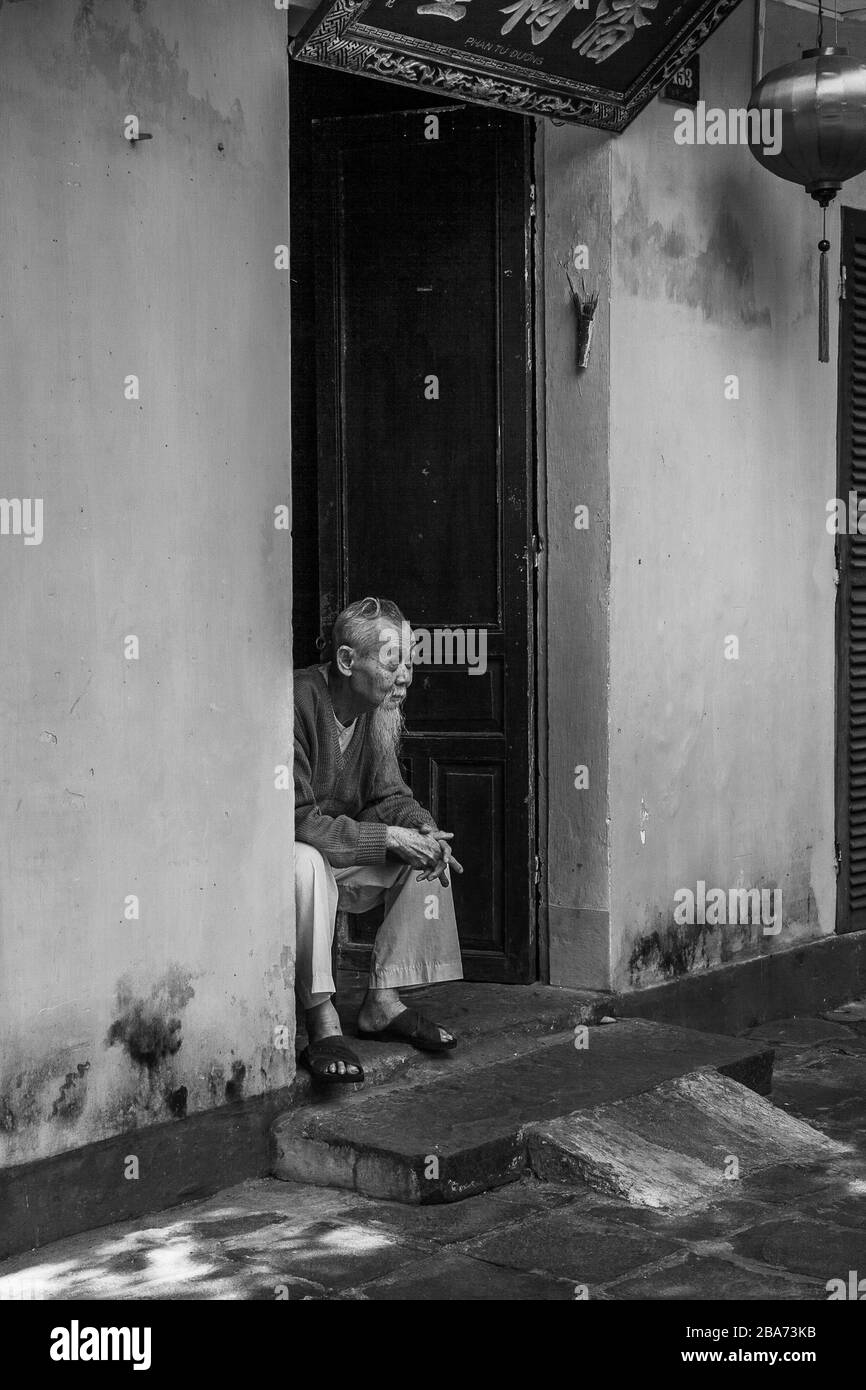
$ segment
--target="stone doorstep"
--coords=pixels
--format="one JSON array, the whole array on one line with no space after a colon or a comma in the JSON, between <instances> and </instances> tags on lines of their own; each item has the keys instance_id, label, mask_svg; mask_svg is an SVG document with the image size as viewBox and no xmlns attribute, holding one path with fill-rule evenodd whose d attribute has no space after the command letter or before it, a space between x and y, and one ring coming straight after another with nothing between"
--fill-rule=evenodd
<instances>
[{"instance_id":1,"label":"stone doorstep","mask_svg":"<svg viewBox=\"0 0 866 1390\"><path fill-rule=\"evenodd\" d=\"M522 1039L561 1034L579 1025L594 1025L613 1012L611 995L589 991L568 990L536 984L525 986L483 984L460 981L400 992L406 1005L416 1007L460 1039L460 1048L449 1060L471 1056L480 1064L499 1058L493 1055L502 1041L502 1055L509 1055L508 1040L519 1051ZM428 1074L436 1069L432 1054L423 1054L408 1044L394 1041L378 1043L355 1038L356 1017L365 990L361 989L338 996L338 1007L346 1038L365 1070L364 1088L384 1085L411 1072ZM308 1072L300 1067L291 1087L291 1107L316 1103L321 1097ZM302 1033L298 1039L298 1051L307 1043Z\"/></svg>"},{"instance_id":2,"label":"stone doorstep","mask_svg":"<svg viewBox=\"0 0 866 1390\"><path fill-rule=\"evenodd\" d=\"M768 1093L771 1084L773 1052L762 1043L703 1033L640 1020L623 1020L611 1026L590 1027L587 1048L577 1050L572 1033L524 1038L522 1046L485 1060L479 1053L435 1059L437 1069L419 1084L417 1073L378 1089L342 1086L326 1103L292 1110L279 1117L272 1128L272 1175L283 1179L353 1189L364 1195L409 1203L455 1201L518 1179L536 1153L550 1173L549 1149L562 1136L537 1132L532 1127L570 1118L589 1113L596 1124L601 1111L707 1068L738 1083L737 1093ZM577 1181L592 1181L591 1162L570 1152ZM686 1105L685 1092L665 1098L667 1108ZM769 1102L763 1102L765 1122L778 1113ZM514 1037L497 1040L508 1048ZM642 1191L631 1182L637 1202Z\"/></svg>"}]
</instances>

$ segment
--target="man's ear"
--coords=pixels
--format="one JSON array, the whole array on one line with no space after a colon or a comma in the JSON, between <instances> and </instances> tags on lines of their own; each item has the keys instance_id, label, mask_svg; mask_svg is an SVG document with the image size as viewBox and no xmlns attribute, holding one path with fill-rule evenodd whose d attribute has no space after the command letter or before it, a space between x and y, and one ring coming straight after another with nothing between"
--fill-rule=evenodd
<instances>
[{"instance_id":1,"label":"man's ear","mask_svg":"<svg viewBox=\"0 0 866 1390\"><path fill-rule=\"evenodd\" d=\"M341 675L347 677L351 676L354 657L354 651L349 645L342 645L337 650L335 654L335 661L337 668Z\"/></svg>"}]
</instances>

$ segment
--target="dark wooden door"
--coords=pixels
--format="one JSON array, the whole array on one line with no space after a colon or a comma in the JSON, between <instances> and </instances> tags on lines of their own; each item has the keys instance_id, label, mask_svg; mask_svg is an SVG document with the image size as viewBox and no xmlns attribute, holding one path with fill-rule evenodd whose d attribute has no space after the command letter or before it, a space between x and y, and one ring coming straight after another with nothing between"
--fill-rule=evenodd
<instances>
[{"instance_id":1,"label":"dark wooden door","mask_svg":"<svg viewBox=\"0 0 866 1390\"><path fill-rule=\"evenodd\" d=\"M866 929L866 535L839 533L836 544L839 585L837 595L837 765L836 787L837 815L836 845L837 861L837 930L841 932ZM844 502L849 523L849 492L866 500L866 213L844 208L843 213L843 240L842 259L845 270L845 298L841 301L838 418L838 497Z\"/></svg>"},{"instance_id":2,"label":"dark wooden door","mask_svg":"<svg viewBox=\"0 0 866 1390\"><path fill-rule=\"evenodd\" d=\"M317 121L314 136L316 240L320 599L323 642L342 605L370 593L392 598L434 644L446 630L475 634L463 663L418 664L407 702L406 772L414 790L443 827L455 833L454 849L466 870L453 884L467 979L525 981L536 978L535 891L533 468L532 463L530 126L518 118L457 109ZM361 965L376 923L352 917L353 935L343 955ZM486 672L469 674L470 664L480 668L481 641L486 642ZM450 642L443 634L439 656L447 656Z\"/></svg>"}]
</instances>

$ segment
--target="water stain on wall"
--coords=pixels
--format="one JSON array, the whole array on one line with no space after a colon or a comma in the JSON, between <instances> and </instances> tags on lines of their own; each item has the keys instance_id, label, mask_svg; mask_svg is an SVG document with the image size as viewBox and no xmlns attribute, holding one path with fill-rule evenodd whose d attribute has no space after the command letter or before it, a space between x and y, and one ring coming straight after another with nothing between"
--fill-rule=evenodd
<instances>
[{"instance_id":1,"label":"water stain on wall","mask_svg":"<svg viewBox=\"0 0 866 1390\"><path fill-rule=\"evenodd\" d=\"M209 93L202 97L191 95L189 69L183 66L178 43L170 47L158 26L147 17L147 0L131 0L128 23L116 22L117 6L112 5L112 19L104 17L106 7L97 0L79 0L71 25L70 41L62 42L58 31L46 43L44 32L35 27L21 34L29 59L48 84L59 89L80 90L96 72L119 99L118 148L122 150L122 121L127 112L140 115L143 130L150 132L152 125L169 125L176 135L187 130L216 155L221 142L226 158L252 164L242 105L236 98L225 112L214 106Z\"/></svg>"},{"instance_id":2,"label":"water stain on wall","mask_svg":"<svg viewBox=\"0 0 866 1390\"><path fill-rule=\"evenodd\" d=\"M172 1115L176 1118L185 1118L187 1111L188 1091L186 1086L181 1086L175 1089L167 1088L165 1094L166 1105Z\"/></svg>"},{"instance_id":3,"label":"water stain on wall","mask_svg":"<svg viewBox=\"0 0 866 1390\"><path fill-rule=\"evenodd\" d=\"M231 1079L226 1082L225 1089L225 1098L227 1102L240 1100L243 1096L244 1081L246 1074L246 1065L242 1062L237 1060L232 1063L232 1072Z\"/></svg>"},{"instance_id":4,"label":"water stain on wall","mask_svg":"<svg viewBox=\"0 0 866 1390\"><path fill-rule=\"evenodd\" d=\"M818 921L818 913L810 878L811 846L806 846L789 867L782 879L765 872L750 871L747 882L742 878L724 889L727 896L732 890L768 894L781 893L781 926L778 932L765 933L764 927L776 924L767 920L731 921L720 924L680 925L671 921L671 911L658 910L654 915L652 930L641 933L634 941L628 961L629 982L634 987L648 986L735 961L746 961L775 950L789 948L794 940L813 933ZM770 908L777 900L769 896L766 901ZM718 886L706 879L708 888Z\"/></svg>"},{"instance_id":5,"label":"water stain on wall","mask_svg":"<svg viewBox=\"0 0 866 1390\"><path fill-rule=\"evenodd\" d=\"M26 1066L18 1064L13 1064L4 1083L4 1088L0 1096L0 1131L11 1135L18 1134L32 1126L39 1124L47 1113L46 1091L54 1089L58 1068L48 1060L36 1065Z\"/></svg>"},{"instance_id":6,"label":"water stain on wall","mask_svg":"<svg viewBox=\"0 0 866 1390\"><path fill-rule=\"evenodd\" d=\"M176 966L170 968L153 986L147 997L136 996L125 977L117 985L117 1016L107 1033L106 1046L121 1045L135 1064L145 1068L151 1075L179 1051L182 1044L180 1013L194 995L190 973Z\"/></svg>"},{"instance_id":7,"label":"water stain on wall","mask_svg":"<svg viewBox=\"0 0 866 1390\"><path fill-rule=\"evenodd\" d=\"M83 1111L86 1094L86 1076L90 1066L90 1061L78 1064L75 1071L67 1072L59 1095L52 1106L51 1117L69 1123L74 1123Z\"/></svg>"},{"instance_id":8,"label":"water stain on wall","mask_svg":"<svg viewBox=\"0 0 866 1390\"><path fill-rule=\"evenodd\" d=\"M209 1097L211 1108L221 1104L224 1094L225 1077L223 1067L215 1064L209 1071L207 1081Z\"/></svg>"},{"instance_id":9,"label":"water stain on wall","mask_svg":"<svg viewBox=\"0 0 866 1390\"><path fill-rule=\"evenodd\" d=\"M614 249L622 279L630 293L647 299L664 298L701 310L707 320L750 327L771 327L770 309L755 303L753 250L745 229L731 209L736 203L729 190L719 189L703 246L687 229L681 213L674 225L666 226L658 219L650 220L637 177L632 177L628 201L622 215L614 222Z\"/></svg>"},{"instance_id":10,"label":"water stain on wall","mask_svg":"<svg viewBox=\"0 0 866 1390\"><path fill-rule=\"evenodd\" d=\"M186 1118L188 1103L188 1086L177 1083L173 1062L182 1045L182 1012L194 994L190 972L174 964L153 985L147 995L136 993L127 978L120 979L117 988L117 1015L106 1036L106 1047L121 1046L130 1060L139 1070L139 1084L114 1102L110 1118L112 1127L121 1131L133 1127L146 1115L165 1113L176 1119Z\"/></svg>"},{"instance_id":11,"label":"water stain on wall","mask_svg":"<svg viewBox=\"0 0 866 1390\"><path fill-rule=\"evenodd\" d=\"M680 927L669 922L659 914L659 925L651 932L634 942L628 964L629 980L632 986L658 982L663 979L674 979L691 973L699 960L705 967L708 963L705 940L709 928L693 926Z\"/></svg>"}]
</instances>

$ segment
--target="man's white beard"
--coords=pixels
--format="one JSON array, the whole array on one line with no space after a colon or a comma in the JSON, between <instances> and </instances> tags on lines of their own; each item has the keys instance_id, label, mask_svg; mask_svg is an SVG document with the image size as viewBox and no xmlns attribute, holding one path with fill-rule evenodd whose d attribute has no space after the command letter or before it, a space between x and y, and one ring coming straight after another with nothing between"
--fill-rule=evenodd
<instances>
[{"instance_id":1,"label":"man's white beard","mask_svg":"<svg viewBox=\"0 0 866 1390\"><path fill-rule=\"evenodd\" d=\"M368 734L373 752L377 763L392 758L398 758L401 740L405 727L405 723L402 710L402 704L390 704L386 702L378 707L371 717Z\"/></svg>"}]
</instances>

